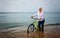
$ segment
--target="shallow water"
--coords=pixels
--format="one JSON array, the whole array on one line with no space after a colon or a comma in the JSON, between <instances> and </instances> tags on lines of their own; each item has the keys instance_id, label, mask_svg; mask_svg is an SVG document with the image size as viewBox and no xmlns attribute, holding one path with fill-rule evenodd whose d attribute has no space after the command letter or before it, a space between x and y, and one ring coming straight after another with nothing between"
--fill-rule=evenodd
<instances>
[{"instance_id":1,"label":"shallow water","mask_svg":"<svg viewBox=\"0 0 60 38\"><path fill-rule=\"evenodd\" d=\"M21 38L60 38L60 25L54 25L56 26L52 25L50 26L45 26L44 32L40 31L33 32L27 33L26 30L22 31L21 29L20 32L18 28L17 31L15 29L4 32L0 32L0 38L18 38L16 37Z\"/></svg>"}]
</instances>

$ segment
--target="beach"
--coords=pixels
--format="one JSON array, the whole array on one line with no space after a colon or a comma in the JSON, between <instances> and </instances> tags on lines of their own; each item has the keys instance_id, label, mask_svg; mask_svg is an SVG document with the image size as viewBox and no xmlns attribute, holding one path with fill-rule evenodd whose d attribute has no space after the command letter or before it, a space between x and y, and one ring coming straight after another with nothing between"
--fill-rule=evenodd
<instances>
[{"instance_id":1,"label":"beach","mask_svg":"<svg viewBox=\"0 0 60 38\"><path fill-rule=\"evenodd\" d=\"M0 0L0 38L60 38L60 1L58 0L58 1L57 0ZM38 27L39 23L38 21L42 21L44 19L46 20L44 21L44 31L40 31L38 30L39 28L37 28L37 30L34 30L34 32L29 32L27 31L27 28L29 28L31 26L32 29L32 26L34 26L34 27ZM42 18L42 20L39 19L33 19L31 17L34 17L34 18ZM34 14L39 13L37 15ZM40 26L42 26L41 24ZM33 25L32 24L33 24ZM42 28L42 27L41 27ZM36 29L36 28L35 28ZM29 29L28 29L29 30Z\"/></svg>"},{"instance_id":2,"label":"beach","mask_svg":"<svg viewBox=\"0 0 60 38\"><path fill-rule=\"evenodd\" d=\"M48 25L44 27L44 32L40 31L32 32L28 33L27 30L27 28L25 27L19 27L8 29L9 30L0 31L0 38L59 38L60 36L60 25L49 25L48 27Z\"/></svg>"}]
</instances>

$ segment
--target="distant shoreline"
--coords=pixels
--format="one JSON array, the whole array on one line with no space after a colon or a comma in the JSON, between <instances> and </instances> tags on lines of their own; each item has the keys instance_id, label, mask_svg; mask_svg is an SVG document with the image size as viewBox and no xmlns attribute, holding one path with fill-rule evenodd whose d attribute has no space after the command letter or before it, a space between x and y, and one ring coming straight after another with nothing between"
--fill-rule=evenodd
<instances>
[{"instance_id":1,"label":"distant shoreline","mask_svg":"<svg viewBox=\"0 0 60 38\"><path fill-rule=\"evenodd\" d=\"M35 13L37 12L0 12L0 14L12 14L16 13L17 14L22 13L26 14L29 13L27 14ZM53 13L60 14L60 12L44 12L47 13Z\"/></svg>"}]
</instances>

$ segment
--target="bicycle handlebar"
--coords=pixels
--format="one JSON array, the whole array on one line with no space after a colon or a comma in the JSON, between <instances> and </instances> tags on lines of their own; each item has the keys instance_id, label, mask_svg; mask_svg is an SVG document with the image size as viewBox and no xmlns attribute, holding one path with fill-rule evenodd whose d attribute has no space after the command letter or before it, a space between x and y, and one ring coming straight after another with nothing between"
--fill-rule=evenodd
<instances>
[{"instance_id":1,"label":"bicycle handlebar","mask_svg":"<svg viewBox=\"0 0 60 38\"><path fill-rule=\"evenodd\" d=\"M31 19L38 20L38 18L37 18L33 18Z\"/></svg>"}]
</instances>

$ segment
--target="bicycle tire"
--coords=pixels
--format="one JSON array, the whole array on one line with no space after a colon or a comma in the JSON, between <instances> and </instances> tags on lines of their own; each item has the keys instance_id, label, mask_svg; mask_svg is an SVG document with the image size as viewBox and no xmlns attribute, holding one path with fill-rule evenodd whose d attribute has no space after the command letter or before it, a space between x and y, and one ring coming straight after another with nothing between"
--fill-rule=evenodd
<instances>
[{"instance_id":1,"label":"bicycle tire","mask_svg":"<svg viewBox=\"0 0 60 38\"><path fill-rule=\"evenodd\" d=\"M27 32L33 32L34 30L34 25L32 24L30 24L27 29Z\"/></svg>"}]
</instances>

